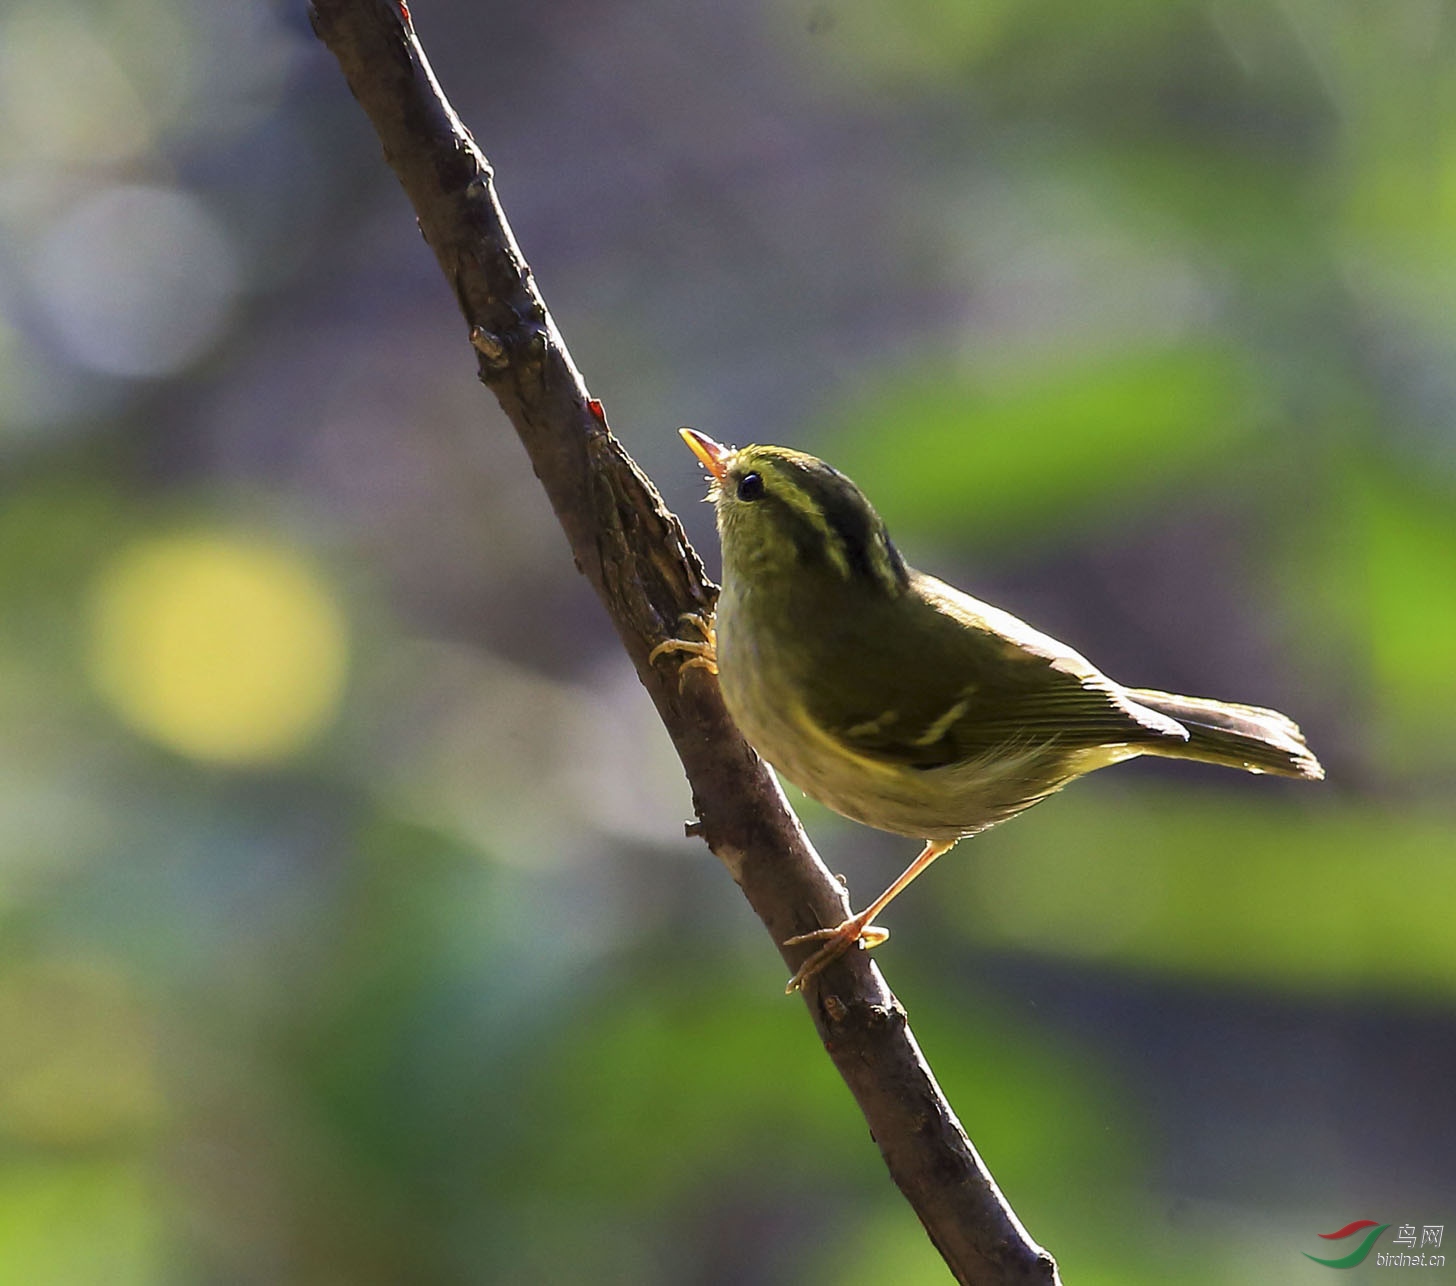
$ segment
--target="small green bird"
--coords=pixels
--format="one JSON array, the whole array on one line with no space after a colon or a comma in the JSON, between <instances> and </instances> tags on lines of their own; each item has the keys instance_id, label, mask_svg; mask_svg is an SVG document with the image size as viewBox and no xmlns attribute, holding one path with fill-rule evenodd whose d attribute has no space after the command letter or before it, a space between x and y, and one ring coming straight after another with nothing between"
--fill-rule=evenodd
<instances>
[{"instance_id":1,"label":"small green bird","mask_svg":"<svg viewBox=\"0 0 1456 1286\"><path fill-rule=\"evenodd\" d=\"M958 841L1012 817L1085 773L1146 753L1316 781L1325 775L1294 721L1274 710L1121 686L1070 648L1007 614L905 564L871 503L852 481L816 457L777 446L726 447L686 427L680 433L708 472L723 554L723 583L713 622L696 619L704 640L667 639L650 654L688 653L683 669L698 666L718 675L725 704L743 733L767 761L810 796L854 821L925 841L921 854L878 898L840 925L801 935L784 944L823 942L787 984L792 993L856 941L873 948L889 936L872 921L914 879Z\"/></svg>"}]
</instances>

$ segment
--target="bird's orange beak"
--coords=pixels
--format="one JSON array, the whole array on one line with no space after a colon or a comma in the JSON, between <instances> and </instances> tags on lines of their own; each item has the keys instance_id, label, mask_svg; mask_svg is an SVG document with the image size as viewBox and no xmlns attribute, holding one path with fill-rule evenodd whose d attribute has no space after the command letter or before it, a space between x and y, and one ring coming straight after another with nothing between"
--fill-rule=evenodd
<instances>
[{"instance_id":1,"label":"bird's orange beak","mask_svg":"<svg viewBox=\"0 0 1456 1286\"><path fill-rule=\"evenodd\" d=\"M717 480L721 481L725 478L730 460L735 453L735 448L724 446L705 434L691 428L685 427L679 429L680 435L706 470Z\"/></svg>"}]
</instances>

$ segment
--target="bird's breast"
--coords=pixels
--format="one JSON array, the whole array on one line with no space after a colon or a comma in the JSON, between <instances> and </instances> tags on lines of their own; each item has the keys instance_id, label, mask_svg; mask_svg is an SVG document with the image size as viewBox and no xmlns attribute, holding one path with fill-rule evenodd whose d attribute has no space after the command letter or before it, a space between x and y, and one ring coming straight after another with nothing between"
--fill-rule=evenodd
<instances>
[{"instance_id":1,"label":"bird's breast","mask_svg":"<svg viewBox=\"0 0 1456 1286\"><path fill-rule=\"evenodd\" d=\"M789 603L769 601L758 589L744 592L728 584L717 606L716 635L720 688L729 712L747 739L776 770L811 797L844 816L879 829L927 840L951 840L976 832L1018 813L1087 768L1073 765L1064 751L1048 741L1021 741L976 758L928 768L861 753L810 718L805 702L809 683L822 680L815 630L824 628ZM895 708L902 694L890 691L863 695L876 708Z\"/></svg>"},{"instance_id":2,"label":"bird's breast","mask_svg":"<svg viewBox=\"0 0 1456 1286\"><path fill-rule=\"evenodd\" d=\"M721 691L731 716L750 743L779 773L814 799L848 818L877 828L919 838L954 838L967 831L964 809L946 800L943 808L934 776L860 756L813 722L804 706L805 683L817 660L812 643L813 622L786 616L752 591L745 595L725 586L717 608L717 656Z\"/></svg>"}]
</instances>

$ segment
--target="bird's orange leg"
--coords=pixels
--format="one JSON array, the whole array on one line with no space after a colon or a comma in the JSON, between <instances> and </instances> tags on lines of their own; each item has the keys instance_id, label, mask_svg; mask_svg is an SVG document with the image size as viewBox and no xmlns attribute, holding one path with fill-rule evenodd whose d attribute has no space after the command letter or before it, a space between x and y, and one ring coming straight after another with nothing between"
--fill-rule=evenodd
<instances>
[{"instance_id":1,"label":"bird's orange leg","mask_svg":"<svg viewBox=\"0 0 1456 1286\"><path fill-rule=\"evenodd\" d=\"M654 663L659 656L671 653L688 653L689 657L680 667L679 676L680 688L689 669L701 668L716 676L718 672L716 657L716 636L713 617L692 613L685 613L679 619L680 624L690 624L696 627L703 637L702 641L678 638L668 639L654 647L648 656L648 664Z\"/></svg>"},{"instance_id":2,"label":"bird's orange leg","mask_svg":"<svg viewBox=\"0 0 1456 1286\"><path fill-rule=\"evenodd\" d=\"M889 931L870 922L937 858L949 850L956 841L946 842L928 841L920 854L894 882L863 911L832 928L825 928L794 936L784 942L785 946L821 940L825 944L802 964L786 986L786 995L802 988L806 982L858 941L868 950L883 943L889 936Z\"/></svg>"}]
</instances>

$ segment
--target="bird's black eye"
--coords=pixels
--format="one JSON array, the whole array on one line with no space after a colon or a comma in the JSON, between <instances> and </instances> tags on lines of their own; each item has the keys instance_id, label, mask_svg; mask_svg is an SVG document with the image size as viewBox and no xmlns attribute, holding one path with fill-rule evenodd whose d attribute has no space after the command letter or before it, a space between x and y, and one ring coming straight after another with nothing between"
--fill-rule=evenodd
<instances>
[{"instance_id":1,"label":"bird's black eye","mask_svg":"<svg viewBox=\"0 0 1456 1286\"><path fill-rule=\"evenodd\" d=\"M764 494L764 484L761 475L755 472L751 472L744 475L739 479L736 490L737 498L742 501L751 502L761 498Z\"/></svg>"}]
</instances>

